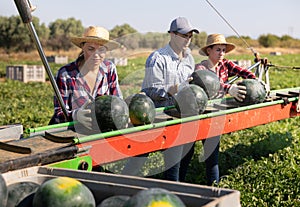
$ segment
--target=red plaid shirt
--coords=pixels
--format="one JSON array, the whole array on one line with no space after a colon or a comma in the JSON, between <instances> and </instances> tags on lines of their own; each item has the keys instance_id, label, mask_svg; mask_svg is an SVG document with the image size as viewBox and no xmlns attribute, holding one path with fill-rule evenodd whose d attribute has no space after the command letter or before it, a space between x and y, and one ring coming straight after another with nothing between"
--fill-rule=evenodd
<instances>
[{"instance_id":1,"label":"red plaid shirt","mask_svg":"<svg viewBox=\"0 0 300 207\"><path fill-rule=\"evenodd\" d=\"M226 83L228 80L228 78L237 75L243 78L244 79L254 79L256 78L255 74L250 71L239 66L230 60L224 59L222 61L218 63L217 68L216 66L215 71L220 79L221 88L220 89L219 95L222 96L228 93L229 87L230 89L231 84ZM195 65L195 70L199 70L208 69L208 60L205 60Z\"/></svg>"},{"instance_id":2,"label":"red plaid shirt","mask_svg":"<svg viewBox=\"0 0 300 207\"><path fill-rule=\"evenodd\" d=\"M72 118L72 113L83 105L89 100L93 101L97 96L108 95L114 95L118 96L122 98L122 94L119 85L118 81L117 70L115 66L112 62L105 60L100 64L99 71L97 75L96 82L94 90L90 89L88 85L84 79L79 71L78 60L74 61L60 68L56 76L56 82L61 95L67 110L68 114L68 118L71 122ZM57 99L55 95L54 100L54 122L59 123L66 122L65 117Z\"/></svg>"}]
</instances>

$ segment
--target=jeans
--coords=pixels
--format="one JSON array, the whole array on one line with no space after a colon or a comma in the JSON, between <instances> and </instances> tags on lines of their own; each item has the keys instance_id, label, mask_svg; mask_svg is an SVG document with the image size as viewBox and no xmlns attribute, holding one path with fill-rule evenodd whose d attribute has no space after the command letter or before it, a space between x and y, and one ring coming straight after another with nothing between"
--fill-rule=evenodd
<instances>
[{"instance_id":1,"label":"jeans","mask_svg":"<svg viewBox=\"0 0 300 207\"><path fill-rule=\"evenodd\" d=\"M204 153L205 159L206 169L207 185L212 185L214 182L217 183L219 182L219 169L218 160L220 141L220 136L216 136L216 137L209 138L205 140L202 141L204 149Z\"/></svg>"},{"instance_id":2,"label":"jeans","mask_svg":"<svg viewBox=\"0 0 300 207\"><path fill-rule=\"evenodd\" d=\"M170 148L163 151L165 166L164 179L173 181L177 181L184 182L188 168L190 162L194 154L194 149L195 143L189 143L187 144ZM206 169L207 185L212 185L214 182L217 183L219 182L219 172L218 159L219 149L220 135L215 137L209 138L202 141L204 149L204 154ZM149 154L142 155L130 158L123 169L122 174L131 175L137 175L144 164Z\"/></svg>"},{"instance_id":3,"label":"jeans","mask_svg":"<svg viewBox=\"0 0 300 207\"><path fill-rule=\"evenodd\" d=\"M164 159L165 166L163 167L165 168L164 175L164 179L172 181L179 181L180 166L180 162L182 158L182 152L184 151L189 152L190 148L194 149L193 148L193 143L189 144L169 148L162 151ZM129 175L138 175L146 160L148 156L148 153L141 155L130 158L129 159L125 165L123 171L122 169L122 174Z\"/></svg>"}]
</instances>

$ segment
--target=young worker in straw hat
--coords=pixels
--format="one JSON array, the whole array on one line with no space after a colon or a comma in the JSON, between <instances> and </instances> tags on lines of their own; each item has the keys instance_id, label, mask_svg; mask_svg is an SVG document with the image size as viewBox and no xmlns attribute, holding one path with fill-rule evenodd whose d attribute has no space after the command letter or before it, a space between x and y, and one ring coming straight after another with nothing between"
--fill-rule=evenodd
<instances>
[{"instance_id":1,"label":"young worker in straw hat","mask_svg":"<svg viewBox=\"0 0 300 207\"><path fill-rule=\"evenodd\" d=\"M208 56L208 59L203 61L195 66L195 70L204 69L208 69L213 71L219 76L221 84L220 96L224 95L228 93L232 96L241 101L245 98L246 88L243 86L239 86L235 84L230 84L226 83L230 77L237 75L243 78L254 79L257 77L251 72L246 69L239 66L233 62L224 58L225 54L235 49L235 45L231 43L226 42L224 35L220 34L208 34L206 45L200 49L199 53Z\"/></svg>"},{"instance_id":2,"label":"young worker in straw hat","mask_svg":"<svg viewBox=\"0 0 300 207\"><path fill-rule=\"evenodd\" d=\"M207 38L206 45L200 49L199 53L203 55L208 56L208 59L196 64L195 70L210 70L216 73L220 79L221 86L219 96L220 97L228 93L232 96L236 98L241 100L245 98L246 90L245 86L239 86L235 84L230 84L226 83L229 77L237 75L243 78L255 79L256 77L252 72L239 66L233 62L224 58L225 54L235 49L235 45L231 43L226 42L224 35L220 34L210 34ZM210 185L214 183L214 182L219 183L219 173L218 158L219 148L220 136L216 136L202 141L204 149L204 155L206 167L207 184ZM186 157L190 157L186 159L192 159L193 150L190 150Z\"/></svg>"},{"instance_id":3,"label":"young worker in straw hat","mask_svg":"<svg viewBox=\"0 0 300 207\"><path fill-rule=\"evenodd\" d=\"M114 95L122 97L122 94L119 87L117 71L116 67L112 62L105 59L106 55L106 51L110 51L119 47L119 43L116 42L109 39L109 31L102 27L89 26L81 37L72 37L70 41L83 50L81 52L76 60L60 68L56 76L56 81L60 92L68 113L68 121L65 117L56 97L54 97L54 115L51 120L50 124L58 123L75 120L88 129L91 129L92 125L91 114L91 109L85 107L98 96L107 95Z\"/></svg>"}]
</instances>

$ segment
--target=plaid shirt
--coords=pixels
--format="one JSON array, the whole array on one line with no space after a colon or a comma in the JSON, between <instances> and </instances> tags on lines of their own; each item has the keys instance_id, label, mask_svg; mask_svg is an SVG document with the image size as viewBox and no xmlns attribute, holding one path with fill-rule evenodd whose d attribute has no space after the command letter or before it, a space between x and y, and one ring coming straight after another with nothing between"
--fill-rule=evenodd
<instances>
[{"instance_id":1,"label":"plaid shirt","mask_svg":"<svg viewBox=\"0 0 300 207\"><path fill-rule=\"evenodd\" d=\"M226 59L223 59L222 61L218 63L218 65L215 69L215 70L217 74L220 79L221 86L219 94L222 96L228 93L229 87L230 89L231 84L226 83L228 80L228 78L237 75L245 79L254 79L257 77L252 72L239 66L231 61ZM208 60L205 60L195 65L195 70L204 69L209 69L208 66Z\"/></svg>"},{"instance_id":2,"label":"plaid shirt","mask_svg":"<svg viewBox=\"0 0 300 207\"><path fill-rule=\"evenodd\" d=\"M168 43L168 45L155 51L150 55L146 61L145 68L145 76L142 85L142 91L146 93L153 101L156 107L170 106L174 104L174 98L167 93L169 87L178 84L184 83L192 73L194 70L194 60L191 54L189 49L186 50L183 58L181 60Z\"/></svg>"},{"instance_id":3,"label":"plaid shirt","mask_svg":"<svg viewBox=\"0 0 300 207\"><path fill-rule=\"evenodd\" d=\"M79 70L78 64L78 60L74 61L60 68L56 76L56 82L64 103L66 107L68 113L68 117L69 121L72 121L72 113L83 105L89 100L93 101L97 96L108 95L114 95L118 96L122 98L122 94L119 85L118 81L117 70L115 66L112 62L105 60L100 64L99 71L97 75L95 87L92 95L92 92ZM60 106L56 96L54 96L54 123L61 123L67 121Z\"/></svg>"}]
</instances>

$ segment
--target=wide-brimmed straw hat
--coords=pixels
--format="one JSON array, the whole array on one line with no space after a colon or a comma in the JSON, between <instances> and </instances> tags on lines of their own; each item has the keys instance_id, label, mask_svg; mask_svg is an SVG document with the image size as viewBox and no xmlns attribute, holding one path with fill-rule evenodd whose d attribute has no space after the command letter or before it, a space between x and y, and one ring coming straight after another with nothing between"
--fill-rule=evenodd
<instances>
[{"instance_id":1,"label":"wide-brimmed straw hat","mask_svg":"<svg viewBox=\"0 0 300 207\"><path fill-rule=\"evenodd\" d=\"M209 47L218 44L222 44L226 45L226 53L227 53L235 49L236 46L234 44L226 42L224 35L220 34L209 34L207 38L206 45L200 49L199 53L202 55L204 55L208 56L207 49Z\"/></svg>"},{"instance_id":2,"label":"wide-brimmed straw hat","mask_svg":"<svg viewBox=\"0 0 300 207\"><path fill-rule=\"evenodd\" d=\"M71 42L73 43L77 46L81 48L82 46L81 42L82 43L87 42L92 43L96 43L104 46L107 47L107 50L112 50L117 48L120 46L119 43L109 39L109 31L102 27L93 26L89 26L85 31L82 37L71 37Z\"/></svg>"}]
</instances>

